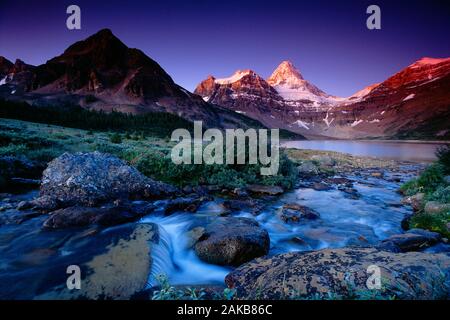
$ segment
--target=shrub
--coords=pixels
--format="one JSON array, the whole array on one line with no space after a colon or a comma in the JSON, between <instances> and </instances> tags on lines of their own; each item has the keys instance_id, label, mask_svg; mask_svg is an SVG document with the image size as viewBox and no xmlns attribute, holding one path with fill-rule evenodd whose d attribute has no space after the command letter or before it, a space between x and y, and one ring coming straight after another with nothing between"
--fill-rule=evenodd
<instances>
[{"instance_id":1,"label":"shrub","mask_svg":"<svg viewBox=\"0 0 450 320\"><path fill-rule=\"evenodd\" d=\"M23 155L27 150L27 146L23 144L17 144L19 145L13 144L9 144L9 145L2 147L0 147L0 156L12 156Z\"/></svg>"},{"instance_id":2,"label":"shrub","mask_svg":"<svg viewBox=\"0 0 450 320\"><path fill-rule=\"evenodd\" d=\"M443 203L450 203L450 186L447 186L441 185L431 194L427 197L427 200L432 201L437 201Z\"/></svg>"},{"instance_id":3,"label":"shrub","mask_svg":"<svg viewBox=\"0 0 450 320\"><path fill-rule=\"evenodd\" d=\"M436 151L436 155L438 159L439 165L440 163L443 167L443 170L444 174L450 174L450 145L446 145L441 147Z\"/></svg>"},{"instance_id":4,"label":"shrub","mask_svg":"<svg viewBox=\"0 0 450 320\"><path fill-rule=\"evenodd\" d=\"M450 237L450 233L448 229L446 224L450 222L450 211L438 214L428 214L422 213L414 215L410 220L409 224L411 228L419 228L428 230L440 233L445 237Z\"/></svg>"},{"instance_id":5,"label":"shrub","mask_svg":"<svg viewBox=\"0 0 450 320\"><path fill-rule=\"evenodd\" d=\"M117 144L121 144L122 142L122 136L118 133L113 133L110 137L110 142Z\"/></svg>"},{"instance_id":6,"label":"shrub","mask_svg":"<svg viewBox=\"0 0 450 320\"><path fill-rule=\"evenodd\" d=\"M242 187L248 184L253 184L276 185L288 189L293 188L297 175L297 171L296 167L288 157L283 154L280 155L280 164L278 176L260 176L261 165L251 165L247 164L243 165L209 165L203 164L199 165L187 164L183 164L177 165L173 163L168 152L158 154L157 153L147 154L135 158L133 154L129 154L124 157L128 159L144 174L156 179L180 186L188 185L208 184L228 188L233 188Z\"/></svg>"}]
</instances>

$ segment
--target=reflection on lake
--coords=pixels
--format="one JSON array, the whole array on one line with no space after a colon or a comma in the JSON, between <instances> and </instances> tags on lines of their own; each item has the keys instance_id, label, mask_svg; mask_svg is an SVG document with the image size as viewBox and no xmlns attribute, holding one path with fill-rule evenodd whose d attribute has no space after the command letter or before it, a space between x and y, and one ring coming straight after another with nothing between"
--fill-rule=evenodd
<instances>
[{"instance_id":1,"label":"reflection on lake","mask_svg":"<svg viewBox=\"0 0 450 320\"><path fill-rule=\"evenodd\" d=\"M406 161L414 161L429 162L435 160L435 151L442 144L436 143L423 143L409 142L387 141L361 141L339 140L304 140L300 141L287 141L281 144L284 147L291 148L341 152L351 154L357 156L366 156L390 159Z\"/></svg>"}]
</instances>

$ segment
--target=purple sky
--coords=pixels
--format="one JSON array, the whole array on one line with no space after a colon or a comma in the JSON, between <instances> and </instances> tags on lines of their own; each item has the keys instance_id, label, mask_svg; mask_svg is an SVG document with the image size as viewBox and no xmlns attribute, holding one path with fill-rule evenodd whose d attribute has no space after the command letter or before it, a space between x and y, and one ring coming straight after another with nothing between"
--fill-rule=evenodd
<instances>
[{"instance_id":1,"label":"purple sky","mask_svg":"<svg viewBox=\"0 0 450 320\"><path fill-rule=\"evenodd\" d=\"M227 77L238 69L252 69L264 77L268 76L282 60L291 60L307 79L328 93L341 96L348 96L370 84L381 81L423 56L450 57L450 6L448 1L412 1L400 0L380 1L376 0L330 1L286 1L243 0L237 1L198 0L106 1L56 1L19 1L0 1L0 54L11 60L19 58L30 64L40 64L53 57L62 53L67 46L92 34L102 28L110 28L127 46L139 48L156 61L170 74L177 83L192 91L199 82L211 74L217 77ZM82 12L82 31L70 31L65 28L66 7L71 4L80 5ZM382 11L382 30L370 31L365 27L366 9L369 4L378 4Z\"/></svg>"}]
</instances>

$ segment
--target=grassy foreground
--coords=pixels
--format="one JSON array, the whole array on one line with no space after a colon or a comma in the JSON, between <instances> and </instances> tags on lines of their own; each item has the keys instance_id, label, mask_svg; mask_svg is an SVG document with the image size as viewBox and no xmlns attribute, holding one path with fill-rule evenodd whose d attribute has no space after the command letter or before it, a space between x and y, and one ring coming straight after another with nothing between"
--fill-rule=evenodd
<instances>
[{"instance_id":1,"label":"grassy foreground","mask_svg":"<svg viewBox=\"0 0 450 320\"><path fill-rule=\"evenodd\" d=\"M97 151L112 154L126 161L137 168L144 174L155 179L181 186L206 184L229 188L243 187L247 184L277 185L287 189L292 187L297 176L295 164L281 153L279 174L275 176L260 176L260 165L176 165L172 163L170 156L171 148L174 144L170 138L144 131L138 132L124 132L120 130L110 131L97 131L78 129L46 124L0 118L0 156L8 156L25 157L31 160L45 163L66 152L88 152Z\"/></svg>"}]
</instances>

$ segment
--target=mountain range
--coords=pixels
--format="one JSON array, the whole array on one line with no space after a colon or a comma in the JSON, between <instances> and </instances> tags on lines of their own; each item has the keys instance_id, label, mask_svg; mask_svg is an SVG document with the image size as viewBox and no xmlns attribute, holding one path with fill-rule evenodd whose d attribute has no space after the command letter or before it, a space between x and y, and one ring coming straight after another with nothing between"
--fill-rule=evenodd
<instances>
[{"instance_id":1,"label":"mountain range","mask_svg":"<svg viewBox=\"0 0 450 320\"><path fill-rule=\"evenodd\" d=\"M284 61L277 67L269 78L265 79L250 69L236 71L233 75L227 78L217 78L210 76L199 84L193 93L181 87L153 60L138 49L129 48L108 29L103 29L86 39L73 44L60 55L39 66L32 66L20 60L12 62L0 56L0 98L16 101L25 101L37 107L44 106L78 105L88 109L139 114L147 112L168 112L190 120L204 120L205 126L227 128L261 126L284 129L311 138L387 138L450 139L450 58L424 58L412 64L383 82L366 87L353 95L345 98L329 95L305 79L297 68L290 61Z\"/></svg>"},{"instance_id":2,"label":"mountain range","mask_svg":"<svg viewBox=\"0 0 450 320\"><path fill-rule=\"evenodd\" d=\"M321 136L346 139L359 138L423 138L446 139L450 136L450 58L438 59L424 57L383 82L366 87L353 95L345 98L329 95L304 79L298 69L289 61L283 61L275 70L269 78L264 79L251 70L237 71L229 78L216 79L212 75L199 84L195 91L206 101L224 106L258 120L269 127L280 127L311 137Z\"/></svg>"}]
</instances>

